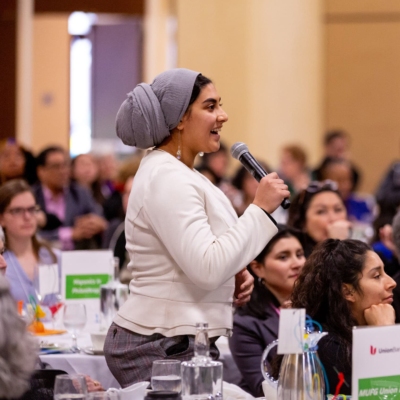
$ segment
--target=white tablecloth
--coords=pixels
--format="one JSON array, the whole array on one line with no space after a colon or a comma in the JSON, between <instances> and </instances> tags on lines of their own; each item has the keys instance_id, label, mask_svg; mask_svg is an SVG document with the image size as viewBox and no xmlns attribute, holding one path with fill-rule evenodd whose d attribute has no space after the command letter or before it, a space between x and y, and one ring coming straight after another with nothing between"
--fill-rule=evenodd
<instances>
[{"instance_id":1,"label":"white tablecloth","mask_svg":"<svg viewBox=\"0 0 400 400\"><path fill-rule=\"evenodd\" d=\"M70 374L77 373L88 375L92 378L99 381L105 389L112 387L116 388L120 387L118 383L109 370L104 355L72 354L65 354L62 353L58 354L40 355L41 361L50 365L54 369L60 369ZM48 343L52 343L69 346L72 344L72 339L70 333L66 333L61 335L47 336L42 336L38 337L38 341L44 341ZM78 346L82 349L90 347L92 346L90 334L85 332L78 336Z\"/></svg>"},{"instance_id":2,"label":"white tablecloth","mask_svg":"<svg viewBox=\"0 0 400 400\"><path fill-rule=\"evenodd\" d=\"M60 354L40 355L41 361L47 363L54 369L59 369L69 373L78 373L88 375L92 378L99 381L106 390L111 387L120 388L119 384L109 370L103 355L88 355L83 353L77 354ZM220 337L216 343L220 351L220 360L223 364L224 370L224 381L235 384L239 383L241 377L229 349L228 340L226 337ZM47 336L40 336L37 340L69 347L72 343L72 339L70 333L66 333L61 335ZM78 346L82 349L88 348L92 346L91 338L89 333L83 332L78 338Z\"/></svg>"}]
</instances>

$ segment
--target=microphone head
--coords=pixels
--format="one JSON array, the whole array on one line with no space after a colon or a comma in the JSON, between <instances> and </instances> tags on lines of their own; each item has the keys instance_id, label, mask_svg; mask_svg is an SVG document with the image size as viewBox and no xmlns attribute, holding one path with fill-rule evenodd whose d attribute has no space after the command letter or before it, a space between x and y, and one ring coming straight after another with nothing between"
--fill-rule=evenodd
<instances>
[{"instance_id":1,"label":"microphone head","mask_svg":"<svg viewBox=\"0 0 400 400\"><path fill-rule=\"evenodd\" d=\"M244 153L248 153L249 152L248 148L246 144L241 142L237 142L231 146L231 154L235 159L239 160L239 159Z\"/></svg>"}]
</instances>

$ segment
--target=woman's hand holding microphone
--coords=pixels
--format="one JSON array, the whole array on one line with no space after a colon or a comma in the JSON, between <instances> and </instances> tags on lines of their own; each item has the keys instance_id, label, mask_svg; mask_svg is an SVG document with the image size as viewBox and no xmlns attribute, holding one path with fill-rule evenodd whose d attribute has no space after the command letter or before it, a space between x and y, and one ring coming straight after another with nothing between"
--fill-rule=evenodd
<instances>
[{"instance_id":1,"label":"woman's hand holding microphone","mask_svg":"<svg viewBox=\"0 0 400 400\"><path fill-rule=\"evenodd\" d=\"M270 214L275 211L285 198L290 198L290 193L287 186L282 179L281 180L276 172L272 172L266 176L261 179L254 199L253 203L264 210Z\"/></svg>"}]
</instances>

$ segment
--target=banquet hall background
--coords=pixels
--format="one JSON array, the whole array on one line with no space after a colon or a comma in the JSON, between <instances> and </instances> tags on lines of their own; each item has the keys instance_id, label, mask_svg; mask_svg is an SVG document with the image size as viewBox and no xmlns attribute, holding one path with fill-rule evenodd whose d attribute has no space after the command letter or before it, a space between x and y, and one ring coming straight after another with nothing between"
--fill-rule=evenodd
<instances>
[{"instance_id":1,"label":"banquet hall background","mask_svg":"<svg viewBox=\"0 0 400 400\"><path fill-rule=\"evenodd\" d=\"M92 29L97 35L93 47L90 140L92 152L110 150L119 155L127 151L115 138L113 118L127 91L140 81L151 81L155 75L168 68L185 67L200 71L214 80L230 118L222 138L228 146L239 140L245 142L256 157L277 169L280 148L287 143L298 143L307 151L310 165L315 165L322 156L322 138L327 129L345 129L351 140L351 160L362 170L361 192L373 193L386 169L399 155L400 150L398 105L400 101L400 90L398 39L400 34L400 6L397 1L346 0L268 1L208 0L88 1L4 0L0 6L0 29L5 40L1 41L1 78L0 137L16 139L36 153L49 144L58 144L64 147L72 146L70 115L71 107L71 45L77 37L68 33L68 19L73 11L96 13L97 21ZM113 27L121 23L133 26L131 41L121 40ZM232 162L230 168L231 174L238 164ZM118 81L127 76L128 84Z\"/></svg>"}]
</instances>

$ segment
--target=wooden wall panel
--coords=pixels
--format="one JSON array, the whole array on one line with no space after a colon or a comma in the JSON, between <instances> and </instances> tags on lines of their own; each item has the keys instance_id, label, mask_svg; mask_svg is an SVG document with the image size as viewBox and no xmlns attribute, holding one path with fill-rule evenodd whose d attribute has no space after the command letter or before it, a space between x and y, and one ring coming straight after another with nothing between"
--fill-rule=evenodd
<instances>
[{"instance_id":1,"label":"wooden wall panel","mask_svg":"<svg viewBox=\"0 0 400 400\"><path fill-rule=\"evenodd\" d=\"M35 13L46 12L66 12L81 11L97 13L116 13L127 14L144 15L144 0L55 0L35 0Z\"/></svg>"},{"instance_id":2,"label":"wooden wall panel","mask_svg":"<svg viewBox=\"0 0 400 400\"><path fill-rule=\"evenodd\" d=\"M326 3L327 7L326 9L328 13L341 13L345 14L352 13L362 13L360 14L370 13L374 14L381 13L387 13L400 12L400 2L397 0L327 0Z\"/></svg>"},{"instance_id":3,"label":"wooden wall panel","mask_svg":"<svg viewBox=\"0 0 400 400\"><path fill-rule=\"evenodd\" d=\"M338 127L346 129L352 138L352 157L356 163L363 170L363 183L361 187L362 191L374 192L382 175L392 161L400 156L400 54L398 50L400 41L400 23L366 22L368 23L327 23L327 58L326 71L327 85L326 89L327 109L327 128L333 128Z\"/></svg>"},{"instance_id":4,"label":"wooden wall panel","mask_svg":"<svg viewBox=\"0 0 400 400\"><path fill-rule=\"evenodd\" d=\"M11 137L15 137L16 121L16 17L17 13L16 4L16 0L0 0L0 39L0 91L1 95L0 102L0 139Z\"/></svg>"}]
</instances>

